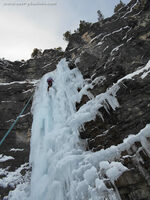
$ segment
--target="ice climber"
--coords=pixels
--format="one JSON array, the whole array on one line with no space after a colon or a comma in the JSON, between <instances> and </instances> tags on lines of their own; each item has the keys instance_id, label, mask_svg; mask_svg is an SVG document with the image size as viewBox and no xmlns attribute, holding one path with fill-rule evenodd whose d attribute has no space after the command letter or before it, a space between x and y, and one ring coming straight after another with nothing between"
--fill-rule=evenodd
<instances>
[{"instance_id":1,"label":"ice climber","mask_svg":"<svg viewBox=\"0 0 150 200\"><path fill-rule=\"evenodd\" d=\"M47 80L48 86L47 91L49 91L49 88L52 87L53 80L50 76Z\"/></svg>"}]
</instances>

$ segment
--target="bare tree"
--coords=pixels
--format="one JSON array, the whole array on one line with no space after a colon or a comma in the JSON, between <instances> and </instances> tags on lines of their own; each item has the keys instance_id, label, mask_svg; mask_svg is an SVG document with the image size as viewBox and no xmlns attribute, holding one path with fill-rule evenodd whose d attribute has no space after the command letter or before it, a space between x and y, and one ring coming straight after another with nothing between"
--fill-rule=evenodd
<instances>
[{"instance_id":1,"label":"bare tree","mask_svg":"<svg viewBox=\"0 0 150 200\"><path fill-rule=\"evenodd\" d=\"M104 17L101 11L99 10L97 11L98 17L98 21L101 22L104 20Z\"/></svg>"}]
</instances>

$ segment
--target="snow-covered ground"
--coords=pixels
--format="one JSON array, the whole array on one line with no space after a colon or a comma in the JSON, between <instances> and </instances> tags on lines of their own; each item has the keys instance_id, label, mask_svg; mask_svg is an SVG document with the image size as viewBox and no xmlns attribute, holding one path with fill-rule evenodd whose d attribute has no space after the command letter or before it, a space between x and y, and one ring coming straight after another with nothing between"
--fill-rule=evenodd
<instances>
[{"instance_id":1,"label":"snow-covered ground","mask_svg":"<svg viewBox=\"0 0 150 200\"><path fill-rule=\"evenodd\" d=\"M9 185L11 188L15 188L17 184L17 187L15 191L13 199L19 199L18 193L18 189L19 187L21 191L21 188L23 188L23 192L25 192L25 187L29 187L29 180L30 172L28 171L25 176L22 176L21 171L24 170L29 170L29 165L30 164L26 163L22 165L16 170L17 171L11 172L9 171L9 167L6 168L8 169L0 169L0 176L4 176L4 178L1 178L0 181L0 187L7 188ZM6 159L5 161L7 161Z\"/></svg>"},{"instance_id":2,"label":"snow-covered ground","mask_svg":"<svg viewBox=\"0 0 150 200\"><path fill-rule=\"evenodd\" d=\"M112 189L106 188L104 182L107 178L103 175L106 174L112 184L122 173L128 169L119 162L114 162L118 157L118 160L122 151L129 148L136 141L142 141L142 145L147 149L147 146L145 138L149 132L150 128L148 124L137 136L130 136L121 144L117 146L113 146L105 150L93 153L84 149L83 141L79 139L79 131L86 121L93 120L98 112L99 108L103 107L107 110L111 107L115 110L119 105L116 97L116 93L119 89L119 83L124 79L122 79L115 84L104 93L100 94L94 98L87 90L97 84L98 80L101 82L102 80L96 79L89 85L83 78L79 70L75 69L70 70L65 59L62 59L59 63L56 70L43 76L35 92L32 109L33 117L30 159L30 163L32 166L31 183L18 184L15 190L9 193L8 199L13 200L98 200L105 200L103 199L115 200L120 199L119 194ZM91 99L76 112L76 102L80 102L80 101L84 93ZM54 81L53 87L47 93L47 84L46 80L50 75ZM149 62L146 68L141 69L125 78L131 78L135 75L142 73L149 70ZM102 118L104 117L99 113Z\"/></svg>"}]
</instances>

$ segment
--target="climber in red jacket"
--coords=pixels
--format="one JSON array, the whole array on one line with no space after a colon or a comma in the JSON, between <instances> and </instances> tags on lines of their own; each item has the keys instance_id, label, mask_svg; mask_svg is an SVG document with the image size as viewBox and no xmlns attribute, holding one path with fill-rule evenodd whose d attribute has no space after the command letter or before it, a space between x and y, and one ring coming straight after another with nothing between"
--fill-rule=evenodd
<instances>
[{"instance_id":1,"label":"climber in red jacket","mask_svg":"<svg viewBox=\"0 0 150 200\"><path fill-rule=\"evenodd\" d=\"M49 88L52 87L53 80L50 76L47 80L48 86L47 91L49 91Z\"/></svg>"}]
</instances>

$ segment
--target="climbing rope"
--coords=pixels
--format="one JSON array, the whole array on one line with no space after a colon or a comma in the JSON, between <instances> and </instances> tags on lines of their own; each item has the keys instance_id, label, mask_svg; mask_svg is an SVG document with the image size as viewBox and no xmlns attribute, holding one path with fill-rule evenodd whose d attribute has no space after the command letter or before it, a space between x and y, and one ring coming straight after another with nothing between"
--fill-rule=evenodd
<instances>
[{"instance_id":1,"label":"climbing rope","mask_svg":"<svg viewBox=\"0 0 150 200\"><path fill-rule=\"evenodd\" d=\"M22 110L18 116L9 129L1 140L0 143L0 147L4 141L11 131L19 119L20 117L23 113L27 107L31 100L34 94L35 93L33 93L30 98L27 102Z\"/></svg>"}]
</instances>

